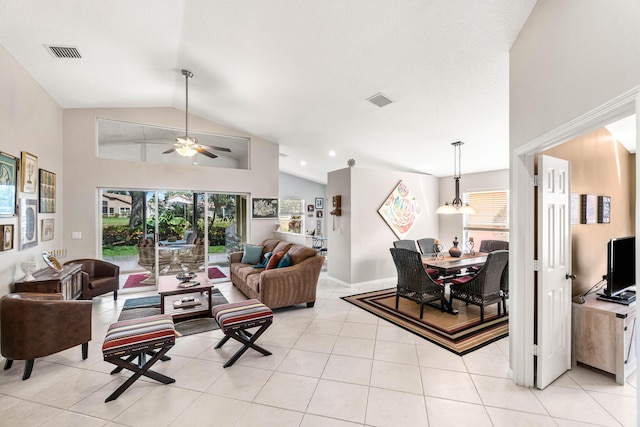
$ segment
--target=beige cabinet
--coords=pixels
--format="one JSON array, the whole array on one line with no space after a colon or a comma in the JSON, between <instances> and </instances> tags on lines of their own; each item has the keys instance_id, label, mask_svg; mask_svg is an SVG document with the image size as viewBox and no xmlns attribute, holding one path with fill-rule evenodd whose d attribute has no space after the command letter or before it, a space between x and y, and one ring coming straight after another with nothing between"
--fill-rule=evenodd
<instances>
[{"instance_id":1,"label":"beige cabinet","mask_svg":"<svg viewBox=\"0 0 640 427\"><path fill-rule=\"evenodd\" d=\"M628 306L604 301L597 299L595 293L585 297L586 302L582 304L573 303L572 318L572 329L573 347L572 358L573 364L579 363L593 367L614 375L617 383L623 384L628 376L636 370L635 334L636 323L635 302Z\"/></svg>"}]
</instances>

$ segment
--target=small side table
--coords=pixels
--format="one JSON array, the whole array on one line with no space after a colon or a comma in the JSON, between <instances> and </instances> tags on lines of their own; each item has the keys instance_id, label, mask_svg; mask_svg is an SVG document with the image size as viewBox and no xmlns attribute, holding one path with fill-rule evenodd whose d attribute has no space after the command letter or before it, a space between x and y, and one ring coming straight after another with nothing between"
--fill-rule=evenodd
<instances>
[{"instance_id":1,"label":"small side table","mask_svg":"<svg viewBox=\"0 0 640 427\"><path fill-rule=\"evenodd\" d=\"M177 287L181 283L174 275L166 276L160 276L158 279L158 292L160 295L160 306L162 314L171 314L174 319L188 317L212 317L212 294L213 286L210 281L206 272L201 272L192 280L200 283L199 285L185 288ZM178 300L187 295L192 297L201 304L183 308L174 308L173 301ZM179 299L174 297L179 295Z\"/></svg>"}]
</instances>

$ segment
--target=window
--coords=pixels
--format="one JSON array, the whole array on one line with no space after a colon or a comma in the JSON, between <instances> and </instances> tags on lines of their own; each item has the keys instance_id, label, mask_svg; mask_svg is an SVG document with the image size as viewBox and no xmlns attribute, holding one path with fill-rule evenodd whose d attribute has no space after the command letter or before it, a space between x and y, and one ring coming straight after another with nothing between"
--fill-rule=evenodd
<instances>
[{"instance_id":1,"label":"window","mask_svg":"<svg viewBox=\"0 0 640 427\"><path fill-rule=\"evenodd\" d=\"M477 210L479 214L471 215L465 215L464 222L464 241L467 242L472 237L475 243L474 249L478 251L481 240L509 240L509 196L508 191L501 190L499 191L469 192L464 195L467 202Z\"/></svg>"},{"instance_id":2,"label":"window","mask_svg":"<svg viewBox=\"0 0 640 427\"><path fill-rule=\"evenodd\" d=\"M129 207L120 207L119 210L119 215L122 216L126 216L126 217L130 216L131 208Z\"/></svg>"},{"instance_id":3,"label":"window","mask_svg":"<svg viewBox=\"0 0 640 427\"><path fill-rule=\"evenodd\" d=\"M207 150L211 150L216 156L215 158L200 154L190 157L182 157L174 151L169 153L166 151L173 148L176 137L184 135L185 129L166 128L144 124L123 122L105 119L98 119L98 158L155 163L190 165L200 167L210 167L240 169L249 169L249 138L227 135L222 135L200 132L190 129L189 135L197 139L199 144L209 146Z\"/></svg>"},{"instance_id":4,"label":"window","mask_svg":"<svg viewBox=\"0 0 640 427\"><path fill-rule=\"evenodd\" d=\"M305 213L305 205L303 199L282 199L280 202L280 208L279 219L281 231L299 234L303 234L305 229L304 223Z\"/></svg>"}]
</instances>

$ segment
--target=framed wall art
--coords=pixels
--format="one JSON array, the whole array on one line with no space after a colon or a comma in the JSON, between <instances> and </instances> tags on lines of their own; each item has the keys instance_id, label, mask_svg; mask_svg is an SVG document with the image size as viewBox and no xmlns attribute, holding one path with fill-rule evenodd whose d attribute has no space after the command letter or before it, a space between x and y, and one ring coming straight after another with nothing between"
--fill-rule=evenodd
<instances>
[{"instance_id":1,"label":"framed wall art","mask_svg":"<svg viewBox=\"0 0 640 427\"><path fill-rule=\"evenodd\" d=\"M39 168L39 213L56 213L56 174Z\"/></svg>"},{"instance_id":2,"label":"framed wall art","mask_svg":"<svg viewBox=\"0 0 640 427\"><path fill-rule=\"evenodd\" d=\"M252 219L271 219L278 218L278 198L253 198L252 201Z\"/></svg>"},{"instance_id":3,"label":"framed wall art","mask_svg":"<svg viewBox=\"0 0 640 427\"><path fill-rule=\"evenodd\" d=\"M391 192L378 210L379 214L399 239L403 239L409 232L422 212L422 208L415 197L404 182L400 181L397 185Z\"/></svg>"},{"instance_id":4,"label":"framed wall art","mask_svg":"<svg viewBox=\"0 0 640 427\"><path fill-rule=\"evenodd\" d=\"M0 225L0 236L2 239L0 246L0 251L10 250L14 248L14 225Z\"/></svg>"},{"instance_id":5,"label":"framed wall art","mask_svg":"<svg viewBox=\"0 0 640 427\"><path fill-rule=\"evenodd\" d=\"M323 212L322 210L318 210L317 212L316 210L316 217L319 218L323 218Z\"/></svg>"},{"instance_id":6,"label":"framed wall art","mask_svg":"<svg viewBox=\"0 0 640 427\"><path fill-rule=\"evenodd\" d=\"M597 199L596 195L582 194L581 197L582 211L581 220L581 224L595 224L597 221Z\"/></svg>"},{"instance_id":7,"label":"framed wall art","mask_svg":"<svg viewBox=\"0 0 640 427\"><path fill-rule=\"evenodd\" d=\"M19 208L20 234L20 251L31 247L37 246L38 241L37 228L37 201L34 199L20 199Z\"/></svg>"},{"instance_id":8,"label":"framed wall art","mask_svg":"<svg viewBox=\"0 0 640 427\"><path fill-rule=\"evenodd\" d=\"M21 154L21 176L22 192L27 193L36 193L37 189L37 184L38 178L37 174L38 168L38 160L36 156L27 152L23 151Z\"/></svg>"},{"instance_id":9,"label":"framed wall art","mask_svg":"<svg viewBox=\"0 0 640 427\"><path fill-rule=\"evenodd\" d=\"M571 193L571 224L574 225L578 224L580 220L580 211L581 207L580 200L580 194L576 193Z\"/></svg>"},{"instance_id":10,"label":"framed wall art","mask_svg":"<svg viewBox=\"0 0 640 427\"><path fill-rule=\"evenodd\" d=\"M53 240L54 236L54 230L55 220L53 219L42 219L41 228L42 230L41 241L46 241Z\"/></svg>"},{"instance_id":11,"label":"framed wall art","mask_svg":"<svg viewBox=\"0 0 640 427\"><path fill-rule=\"evenodd\" d=\"M610 211L611 197L607 196L598 196L598 223L605 224L610 223Z\"/></svg>"},{"instance_id":12,"label":"framed wall art","mask_svg":"<svg viewBox=\"0 0 640 427\"><path fill-rule=\"evenodd\" d=\"M18 159L15 157L0 151L0 216L16 216L17 194L17 183Z\"/></svg>"},{"instance_id":13,"label":"framed wall art","mask_svg":"<svg viewBox=\"0 0 640 427\"><path fill-rule=\"evenodd\" d=\"M323 198L315 198L315 208L316 210L320 209L319 210L323 209Z\"/></svg>"},{"instance_id":14,"label":"framed wall art","mask_svg":"<svg viewBox=\"0 0 640 427\"><path fill-rule=\"evenodd\" d=\"M310 204L308 205L307 206L307 212L314 212L314 205Z\"/></svg>"}]
</instances>

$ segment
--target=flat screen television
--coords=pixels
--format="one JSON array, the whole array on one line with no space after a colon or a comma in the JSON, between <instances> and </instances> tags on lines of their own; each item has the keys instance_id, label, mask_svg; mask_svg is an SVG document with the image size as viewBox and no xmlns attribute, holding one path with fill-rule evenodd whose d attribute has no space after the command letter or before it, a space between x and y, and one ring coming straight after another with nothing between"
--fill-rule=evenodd
<instances>
[{"instance_id":1,"label":"flat screen television","mask_svg":"<svg viewBox=\"0 0 640 427\"><path fill-rule=\"evenodd\" d=\"M619 294L629 287L635 285L635 236L630 237L616 238L609 240L607 247L607 272L606 276L607 284L606 288L604 292L607 297L613 297Z\"/></svg>"}]
</instances>

